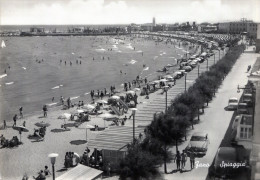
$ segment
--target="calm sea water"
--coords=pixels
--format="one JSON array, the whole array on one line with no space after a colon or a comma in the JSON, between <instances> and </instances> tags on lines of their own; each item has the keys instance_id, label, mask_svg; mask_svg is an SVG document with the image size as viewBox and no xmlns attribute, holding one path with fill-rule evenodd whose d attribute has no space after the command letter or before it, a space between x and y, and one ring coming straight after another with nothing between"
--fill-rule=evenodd
<instances>
[{"instance_id":1,"label":"calm sea water","mask_svg":"<svg viewBox=\"0 0 260 180\"><path fill-rule=\"evenodd\" d=\"M17 30L24 31L29 31L31 27L41 27L45 28L46 31L55 30L59 32L63 32L74 27L83 27L93 29L103 29L107 27L125 27L128 25L121 25L123 24L115 25L87 25L81 24L83 25L0 25L0 32L9 31L19 31Z\"/></svg>"},{"instance_id":2,"label":"calm sea water","mask_svg":"<svg viewBox=\"0 0 260 180\"><path fill-rule=\"evenodd\" d=\"M90 95L88 93L92 90L102 90L105 88L109 89L112 84L118 88L122 88L121 84L135 79L137 75L146 76L151 80L158 75L157 70L168 64L175 64L177 59L184 53L184 49L174 48L174 45L162 43L157 44L152 40L146 40L142 38L132 38L124 36L117 39L119 37L104 37L98 36L96 37L0 37L0 41L5 40L6 48L0 48L0 121L6 120L10 122L15 113L19 114L18 107L23 106L25 114L29 114L37 111L41 111L44 104L50 104L58 102L60 96L69 97L74 97L74 102L81 100L87 101ZM76 60L81 61L81 65L76 63ZM3 77L6 70L7 76ZM144 63L147 66L143 68ZM54 96L54 102L51 101ZM122 70L122 75L119 70ZM66 60L66 67L64 63Z\"/></svg>"}]
</instances>

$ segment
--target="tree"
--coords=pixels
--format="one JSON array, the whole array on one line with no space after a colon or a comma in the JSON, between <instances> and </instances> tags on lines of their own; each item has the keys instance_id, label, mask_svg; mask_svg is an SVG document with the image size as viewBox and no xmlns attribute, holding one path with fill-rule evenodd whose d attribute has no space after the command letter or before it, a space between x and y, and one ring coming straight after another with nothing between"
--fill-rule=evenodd
<instances>
[{"instance_id":1,"label":"tree","mask_svg":"<svg viewBox=\"0 0 260 180\"><path fill-rule=\"evenodd\" d=\"M141 143L139 140L135 140L135 141L128 145L128 148L126 157L120 161L120 169L119 173L120 175L120 179L125 179L129 178L137 180L144 178L149 178L154 177L159 175L158 168L157 169L158 162L158 158L152 154L148 151L142 149Z\"/></svg>"},{"instance_id":2,"label":"tree","mask_svg":"<svg viewBox=\"0 0 260 180\"><path fill-rule=\"evenodd\" d=\"M178 128L176 125L172 116L162 113L154 117L154 119L152 122L147 128L147 133L153 138L163 143L164 147L163 146L164 154L164 170L166 174L167 172L167 164L166 166L167 158L167 148L175 142L181 138L179 129Z\"/></svg>"}]
</instances>

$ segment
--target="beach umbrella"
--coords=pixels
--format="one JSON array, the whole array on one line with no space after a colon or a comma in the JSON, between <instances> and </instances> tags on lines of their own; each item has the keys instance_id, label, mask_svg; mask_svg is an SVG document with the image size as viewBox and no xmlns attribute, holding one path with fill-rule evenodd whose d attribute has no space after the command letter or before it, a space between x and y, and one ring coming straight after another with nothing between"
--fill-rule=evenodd
<instances>
[{"instance_id":1,"label":"beach umbrella","mask_svg":"<svg viewBox=\"0 0 260 180\"><path fill-rule=\"evenodd\" d=\"M67 113L65 113L63 114L57 118L59 119L63 119L64 121L65 124L67 122L65 120L70 118L71 116L71 114Z\"/></svg>"},{"instance_id":2,"label":"beach umbrella","mask_svg":"<svg viewBox=\"0 0 260 180\"><path fill-rule=\"evenodd\" d=\"M153 81L153 83L157 84L161 81L158 80L154 80L156 81Z\"/></svg>"},{"instance_id":3,"label":"beach umbrella","mask_svg":"<svg viewBox=\"0 0 260 180\"><path fill-rule=\"evenodd\" d=\"M95 106L88 104L87 104L83 106L83 109L94 109L95 107Z\"/></svg>"},{"instance_id":4,"label":"beach umbrella","mask_svg":"<svg viewBox=\"0 0 260 180\"><path fill-rule=\"evenodd\" d=\"M35 126L40 127L46 127L50 126L50 124L42 121L40 122L35 123Z\"/></svg>"},{"instance_id":5,"label":"beach umbrella","mask_svg":"<svg viewBox=\"0 0 260 180\"><path fill-rule=\"evenodd\" d=\"M106 104L109 103L105 100L97 100L96 102L99 103Z\"/></svg>"},{"instance_id":6,"label":"beach umbrella","mask_svg":"<svg viewBox=\"0 0 260 180\"><path fill-rule=\"evenodd\" d=\"M71 117L71 114L67 113L65 113L61 115L57 118L60 119L67 119Z\"/></svg>"},{"instance_id":7,"label":"beach umbrella","mask_svg":"<svg viewBox=\"0 0 260 180\"><path fill-rule=\"evenodd\" d=\"M135 93L136 92L131 90L129 91L125 92L128 94L130 94L134 95Z\"/></svg>"},{"instance_id":8,"label":"beach umbrella","mask_svg":"<svg viewBox=\"0 0 260 180\"><path fill-rule=\"evenodd\" d=\"M85 111L81 109L76 109L72 111L71 110L71 114L75 114L82 113ZM65 114L65 113L64 112L64 114Z\"/></svg>"},{"instance_id":9,"label":"beach umbrella","mask_svg":"<svg viewBox=\"0 0 260 180\"><path fill-rule=\"evenodd\" d=\"M13 129L19 131L20 137L20 143L21 141L21 136L22 132L29 132L29 131L26 127L22 126L16 126L14 127L13 128Z\"/></svg>"},{"instance_id":10,"label":"beach umbrella","mask_svg":"<svg viewBox=\"0 0 260 180\"><path fill-rule=\"evenodd\" d=\"M140 91L140 88L134 88L134 91Z\"/></svg>"},{"instance_id":11,"label":"beach umbrella","mask_svg":"<svg viewBox=\"0 0 260 180\"><path fill-rule=\"evenodd\" d=\"M119 100L120 98L121 97L115 95L110 98L112 99Z\"/></svg>"},{"instance_id":12,"label":"beach umbrella","mask_svg":"<svg viewBox=\"0 0 260 180\"><path fill-rule=\"evenodd\" d=\"M165 79L161 79L158 81L163 82L167 82L169 80Z\"/></svg>"}]
</instances>

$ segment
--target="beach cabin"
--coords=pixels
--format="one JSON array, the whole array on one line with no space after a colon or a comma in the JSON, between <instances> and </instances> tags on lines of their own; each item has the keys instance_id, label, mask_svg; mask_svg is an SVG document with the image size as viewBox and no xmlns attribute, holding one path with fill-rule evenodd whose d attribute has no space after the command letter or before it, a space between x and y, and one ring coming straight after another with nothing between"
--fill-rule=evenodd
<instances>
[{"instance_id":1,"label":"beach cabin","mask_svg":"<svg viewBox=\"0 0 260 180\"><path fill-rule=\"evenodd\" d=\"M133 138L133 127L121 126L112 126L105 130L94 139L89 141L87 145L90 150L96 149L101 150L102 154L102 158L105 165L109 163L111 168L111 171L117 171L119 167L120 160L124 158L127 154L127 145L132 142ZM135 130L135 136L137 139L140 135L140 132L144 136L144 127L136 127Z\"/></svg>"},{"instance_id":2,"label":"beach cabin","mask_svg":"<svg viewBox=\"0 0 260 180\"><path fill-rule=\"evenodd\" d=\"M65 173L55 179L58 180L91 180L98 180L102 179L102 175L103 171L98 170L94 168L88 167L90 166L86 166L79 164L77 166L71 169Z\"/></svg>"}]
</instances>

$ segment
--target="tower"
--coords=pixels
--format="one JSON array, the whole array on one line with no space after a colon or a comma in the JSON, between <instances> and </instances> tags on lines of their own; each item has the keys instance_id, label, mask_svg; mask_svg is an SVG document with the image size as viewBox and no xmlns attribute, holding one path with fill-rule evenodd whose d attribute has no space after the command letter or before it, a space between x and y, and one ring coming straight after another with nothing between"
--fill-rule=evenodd
<instances>
[{"instance_id":1,"label":"tower","mask_svg":"<svg viewBox=\"0 0 260 180\"><path fill-rule=\"evenodd\" d=\"M156 26L156 21L154 16L153 19L153 26Z\"/></svg>"}]
</instances>

